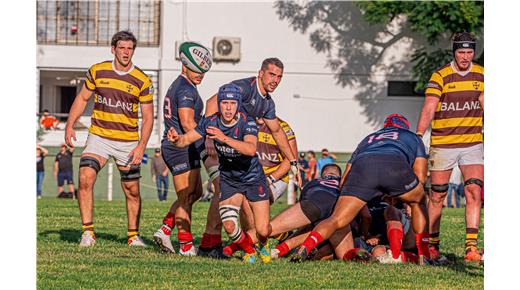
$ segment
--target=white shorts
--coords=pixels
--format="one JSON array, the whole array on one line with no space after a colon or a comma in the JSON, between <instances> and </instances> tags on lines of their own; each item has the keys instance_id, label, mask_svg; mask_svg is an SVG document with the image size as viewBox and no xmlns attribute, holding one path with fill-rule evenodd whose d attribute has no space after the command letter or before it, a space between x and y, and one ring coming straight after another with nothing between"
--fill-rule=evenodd
<instances>
[{"instance_id":1,"label":"white shorts","mask_svg":"<svg viewBox=\"0 0 520 290\"><path fill-rule=\"evenodd\" d=\"M279 199L285 192L287 190L288 184L282 180L278 180L270 185L270 189L273 196L273 200L275 201Z\"/></svg>"},{"instance_id":2,"label":"white shorts","mask_svg":"<svg viewBox=\"0 0 520 290\"><path fill-rule=\"evenodd\" d=\"M139 141L130 141L128 142L111 140L106 138L101 137L97 135L89 133L83 153L90 153L98 155L106 159L113 157L115 161L118 166L128 166L132 159L132 156L129 157L128 155L137 145Z\"/></svg>"},{"instance_id":3,"label":"white shorts","mask_svg":"<svg viewBox=\"0 0 520 290\"><path fill-rule=\"evenodd\" d=\"M484 164L484 160L483 143L464 148L441 148L431 147L429 151L429 158L430 170L435 171L443 171L448 170L453 168L457 165L477 165Z\"/></svg>"}]
</instances>

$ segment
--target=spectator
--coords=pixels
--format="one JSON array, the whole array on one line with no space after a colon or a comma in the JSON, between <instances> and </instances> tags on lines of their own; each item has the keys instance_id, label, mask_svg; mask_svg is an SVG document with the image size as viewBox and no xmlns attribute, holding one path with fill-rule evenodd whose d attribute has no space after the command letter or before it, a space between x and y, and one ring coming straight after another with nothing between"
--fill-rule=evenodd
<instances>
[{"instance_id":1,"label":"spectator","mask_svg":"<svg viewBox=\"0 0 520 290\"><path fill-rule=\"evenodd\" d=\"M60 148L60 152L56 155L54 167L54 176L57 181L57 189L59 198L73 198L74 193L73 168L72 160L74 148L68 148L67 144L62 144ZM68 193L64 192L63 186L66 179L69 191Z\"/></svg>"},{"instance_id":2,"label":"spectator","mask_svg":"<svg viewBox=\"0 0 520 290\"><path fill-rule=\"evenodd\" d=\"M461 184L463 183L462 180L461 172L458 166L454 166L452 171L449 182L447 196L447 207L451 209L453 202L452 203L454 197L455 201L455 204L454 204L456 208L460 208L460 198L461 194L459 189ZM463 190L462 193L463 195Z\"/></svg>"},{"instance_id":3,"label":"spectator","mask_svg":"<svg viewBox=\"0 0 520 290\"><path fill-rule=\"evenodd\" d=\"M304 187L307 182L306 177L309 173L309 164L307 160L305 158L305 153L301 152L299 156L298 162L300 169L300 174L302 182L302 188Z\"/></svg>"},{"instance_id":4,"label":"spectator","mask_svg":"<svg viewBox=\"0 0 520 290\"><path fill-rule=\"evenodd\" d=\"M317 177L317 161L315 158L315 154L313 151L309 150L307 153L308 163L309 169L309 173L307 177L307 181L311 181Z\"/></svg>"},{"instance_id":5,"label":"spectator","mask_svg":"<svg viewBox=\"0 0 520 290\"><path fill-rule=\"evenodd\" d=\"M155 153L154 157L152 161L151 172L152 178L156 184L158 196L159 201L165 201L167 198L167 194L169 182L168 177L168 169L161 155L161 151L158 147L156 150L155 148Z\"/></svg>"},{"instance_id":6,"label":"spectator","mask_svg":"<svg viewBox=\"0 0 520 290\"><path fill-rule=\"evenodd\" d=\"M57 126L59 122L59 120L50 114L48 110L45 110L44 109L43 114L40 119L40 124L43 129L48 130L53 130L57 129Z\"/></svg>"},{"instance_id":7,"label":"spectator","mask_svg":"<svg viewBox=\"0 0 520 290\"><path fill-rule=\"evenodd\" d=\"M321 176L321 170L325 165L329 164L334 163L337 158L335 154L331 153L330 154L326 148L325 148L323 149L322 150L322 158L320 158L317 162L317 167L318 171L317 176Z\"/></svg>"},{"instance_id":8,"label":"spectator","mask_svg":"<svg viewBox=\"0 0 520 290\"><path fill-rule=\"evenodd\" d=\"M48 150L38 144L37 143L36 150L36 163L37 183L37 196L40 200L42 196L42 186L44 175L44 159L48 154Z\"/></svg>"}]
</instances>

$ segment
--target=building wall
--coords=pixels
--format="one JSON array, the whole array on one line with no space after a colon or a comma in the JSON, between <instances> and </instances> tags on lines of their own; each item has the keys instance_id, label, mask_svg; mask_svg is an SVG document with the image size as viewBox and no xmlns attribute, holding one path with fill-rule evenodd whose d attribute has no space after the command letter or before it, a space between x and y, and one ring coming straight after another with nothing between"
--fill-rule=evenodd
<instances>
[{"instance_id":1,"label":"building wall","mask_svg":"<svg viewBox=\"0 0 520 290\"><path fill-rule=\"evenodd\" d=\"M387 113L400 112L407 116L415 128L423 99L418 97L388 98L385 94L386 80L410 80L409 68L406 64L407 52L412 45L408 38L397 42L385 54L382 63L404 61L405 65L398 72L386 73L384 66L375 74L369 71L359 71L356 77L362 81L356 86L343 86L338 84L334 74L326 65L327 56L316 52L310 45L309 35L294 31L287 22L279 19L272 3L209 3L173 1L163 1L161 9L161 43L159 48L137 48L133 62L143 69L159 71L158 89L160 105L170 84L180 73L180 62L175 59L175 41L189 40L198 41L211 48L213 36L232 36L241 38L241 60L237 63L215 63L199 88L200 95L205 100L215 93L220 85L236 79L256 75L263 59L269 57L276 56L284 62L285 67L283 80L273 95L278 115L289 122L296 133L300 150L328 148L333 151L353 151L361 138L382 125L382 119ZM40 69L72 69L85 70L94 63L113 58L108 47L53 46L39 45L37 62ZM162 109L159 104L157 131L162 132ZM150 146L157 146L160 139L160 132L151 138ZM360 95L369 86L378 87L365 97Z\"/></svg>"}]
</instances>

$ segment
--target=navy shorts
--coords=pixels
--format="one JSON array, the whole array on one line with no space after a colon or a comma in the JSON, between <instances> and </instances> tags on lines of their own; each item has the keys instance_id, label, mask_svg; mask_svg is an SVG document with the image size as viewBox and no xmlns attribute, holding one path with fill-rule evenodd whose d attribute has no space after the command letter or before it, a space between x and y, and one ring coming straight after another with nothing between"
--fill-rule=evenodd
<instances>
[{"instance_id":1,"label":"navy shorts","mask_svg":"<svg viewBox=\"0 0 520 290\"><path fill-rule=\"evenodd\" d=\"M332 215L338 196L334 196L329 193L317 191L308 196L305 197L299 202L303 212L306 216L311 222L314 226L326 219Z\"/></svg>"},{"instance_id":2,"label":"navy shorts","mask_svg":"<svg viewBox=\"0 0 520 290\"><path fill-rule=\"evenodd\" d=\"M65 183L65 180L67 180L67 184L74 184L73 177L73 172L71 171L66 171L64 172L58 172L58 177L57 175L58 182L58 186L62 187Z\"/></svg>"},{"instance_id":3,"label":"navy shorts","mask_svg":"<svg viewBox=\"0 0 520 290\"><path fill-rule=\"evenodd\" d=\"M220 175L220 188L221 190L220 201L230 198L236 194L243 194L249 201L254 202L266 200L269 200L269 190L267 184L266 178L261 178L258 182L249 184L239 183L235 181L229 179L222 175Z\"/></svg>"},{"instance_id":4,"label":"navy shorts","mask_svg":"<svg viewBox=\"0 0 520 290\"><path fill-rule=\"evenodd\" d=\"M186 172L190 170L201 168L201 157L205 157L205 151L204 142L197 142L188 146L184 148L177 148L167 140L163 140L161 145L162 157L171 172L175 176Z\"/></svg>"},{"instance_id":5,"label":"navy shorts","mask_svg":"<svg viewBox=\"0 0 520 290\"><path fill-rule=\"evenodd\" d=\"M384 154L374 154L361 157L352 164L344 185L341 192L341 196L354 196L366 202L382 193L391 197L396 197L412 190L419 184L419 180L406 160L399 156Z\"/></svg>"}]
</instances>

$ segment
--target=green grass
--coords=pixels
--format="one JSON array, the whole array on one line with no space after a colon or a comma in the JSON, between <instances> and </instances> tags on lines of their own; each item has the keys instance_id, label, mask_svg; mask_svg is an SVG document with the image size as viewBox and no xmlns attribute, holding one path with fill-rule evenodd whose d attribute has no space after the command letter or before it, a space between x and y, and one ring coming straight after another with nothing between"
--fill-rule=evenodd
<instances>
[{"instance_id":1,"label":"green grass","mask_svg":"<svg viewBox=\"0 0 520 290\"><path fill-rule=\"evenodd\" d=\"M92 249L79 249L78 244L82 226L76 201L45 198L38 201L37 224L37 288L42 289L107 289L132 289L241 288L268 288L277 289L300 288L385 288L441 288L476 289L483 288L483 266L463 263L464 239L464 209L445 209L442 224L442 251L456 260L456 264L439 267L420 267L416 265L393 265L365 264L337 261L308 262L301 264L292 264L286 259L276 260L266 265L261 264L247 265L236 259L229 261L214 260L197 257L183 257L163 254L154 246L143 249L129 248L126 244L126 214L124 201L95 201L95 226L98 244ZM154 200L143 200L141 221L141 232L145 241L152 245L151 237L160 224L163 216L169 207L169 203L160 203ZM204 227L208 203L197 202L193 211L193 232L197 246ZM273 215L279 212L287 206L277 202L273 207ZM483 245L483 223L478 245Z\"/></svg>"}]
</instances>

